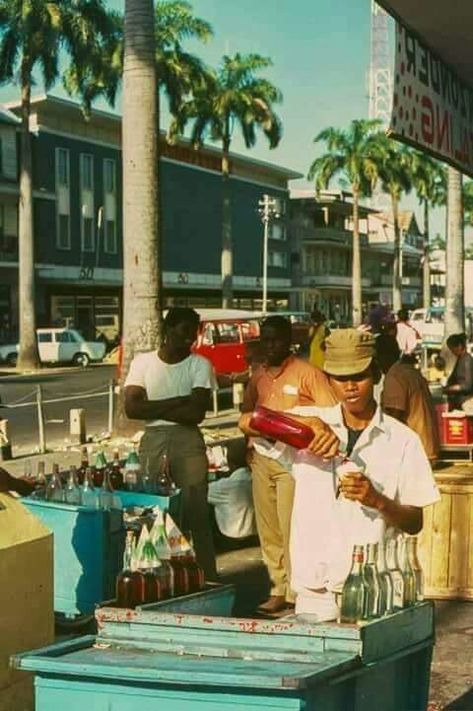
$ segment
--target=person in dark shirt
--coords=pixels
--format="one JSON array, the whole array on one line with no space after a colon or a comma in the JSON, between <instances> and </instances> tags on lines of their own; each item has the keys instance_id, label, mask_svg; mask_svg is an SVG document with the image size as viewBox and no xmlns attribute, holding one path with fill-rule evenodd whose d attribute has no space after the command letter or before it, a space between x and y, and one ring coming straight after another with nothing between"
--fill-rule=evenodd
<instances>
[{"instance_id":1,"label":"person in dark shirt","mask_svg":"<svg viewBox=\"0 0 473 711\"><path fill-rule=\"evenodd\" d=\"M451 334L447 339L447 346L452 353L457 359L454 368L447 381L444 391L447 395L450 410L462 408L464 402L470 398L473 394L473 358L467 351L467 339L465 333Z\"/></svg>"}]
</instances>

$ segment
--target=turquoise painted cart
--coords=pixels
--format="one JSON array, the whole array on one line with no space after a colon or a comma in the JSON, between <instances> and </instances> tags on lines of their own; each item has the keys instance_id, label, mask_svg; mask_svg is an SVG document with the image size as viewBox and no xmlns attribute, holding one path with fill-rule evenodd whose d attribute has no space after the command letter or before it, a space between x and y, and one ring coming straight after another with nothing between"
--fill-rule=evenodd
<instances>
[{"instance_id":1,"label":"turquoise painted cart","mask_svg":"<svg viewBox=\"0 0 473 711\"><path fill-rule=\"evenodd\" d=\"M312 625L300 623L295 616L274 622L231 618L124 610L105 608L96 612L100 634L76 639L14 657L14 665L18 668L35 672L36 711L157 711L296 711L422 711L426 709L434 628L433 605L422 603L414 607L362 626L329 624Z\"/></svg>"}]
</instances>

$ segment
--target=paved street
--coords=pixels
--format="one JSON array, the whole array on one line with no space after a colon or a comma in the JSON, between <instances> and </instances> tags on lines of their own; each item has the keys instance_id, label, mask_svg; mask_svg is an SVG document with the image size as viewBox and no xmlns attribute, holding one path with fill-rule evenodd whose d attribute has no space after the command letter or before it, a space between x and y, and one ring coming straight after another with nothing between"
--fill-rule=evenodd
<instances>
[{"instance_id":1,"label":"paved street","mask_svg":"<svg viewBox=\"0 0 473 711\"><path fill-rule=\"evenodd\" d=\"M53 370L36 375L8 375L0 378L0 393L3 404L8 405L19 401L34 402L32 406L15 408L0 411L10 422L10 433L13 445L13 456L33 452L38 443L38 418L35 398L37 385L41 385L44 400L72 397L72 400L44 405L46 440L48 449L64 445L64 440L69 438L69 410L73 408L86 408L87 435L99 434L107 429L108 415L108 395L89 397L95 393L108 391L109 380L115 376L116 365L97 365L86 369L64 368L57 372Z\"/></svg>"}]
</instances>

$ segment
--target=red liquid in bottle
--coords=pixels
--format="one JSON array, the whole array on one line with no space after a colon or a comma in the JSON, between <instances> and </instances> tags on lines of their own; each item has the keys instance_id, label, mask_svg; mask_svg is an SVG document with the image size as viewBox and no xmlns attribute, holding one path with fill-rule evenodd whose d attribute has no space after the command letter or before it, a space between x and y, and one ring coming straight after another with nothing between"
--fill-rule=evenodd
<instances>
[{"instance_id":1,"label":"red liquid in bottle","mask_svg":"<svg viewBox=\"0 0 473 711\"><path fill-rule=\"evenodd\" d=\"M188 594L190 585L189 574L186 564L180 557L172 556L170 562L174 572L174 595L175 597Z\"/></svg>"},{"instance_id":2,"label":"red liquid in bottle","mask_svg":"<svg viewBox=\"0 0 473 711\"><path fill-rule=\"evenodd\" d=\"M182 559L187 570L189 582L189 593L197 592L203 589L205 585L205 578L203 569L196 560L193 554L191 552L183 554Z\"/></svg>"},{"instance_id":3,"label":"red liquid in bottle","mask_svg":"<svg viewBox=\"0 0 473 711\"><path fill-rule=\"evenodd\" d=\"M144 577L137 571L125 570L117 576L116 585L116 591L117 607L132 608L144 602Z\"/></svg>"}]
</instances>

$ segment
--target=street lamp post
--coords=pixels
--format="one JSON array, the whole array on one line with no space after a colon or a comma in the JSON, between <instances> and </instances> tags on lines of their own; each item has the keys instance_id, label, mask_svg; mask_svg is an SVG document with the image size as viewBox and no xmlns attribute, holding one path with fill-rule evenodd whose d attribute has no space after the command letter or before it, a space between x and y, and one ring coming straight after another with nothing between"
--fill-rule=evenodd
<instances>
[{"instance_id":1,"label":"street lamp post","mask_svg":"<svg viewBox=\"0 0 473 711\"><path fill-rule=\"evenodd\" d=\"M262 287L262 311L264 316L267 314L267 280L268 258L268 241L270 220L279 218L278 200L265 193L262 198L258 203L259 206L258 211L261 217L264 226L263 249L263 264Z\"/></svg>"}]
</instances>

